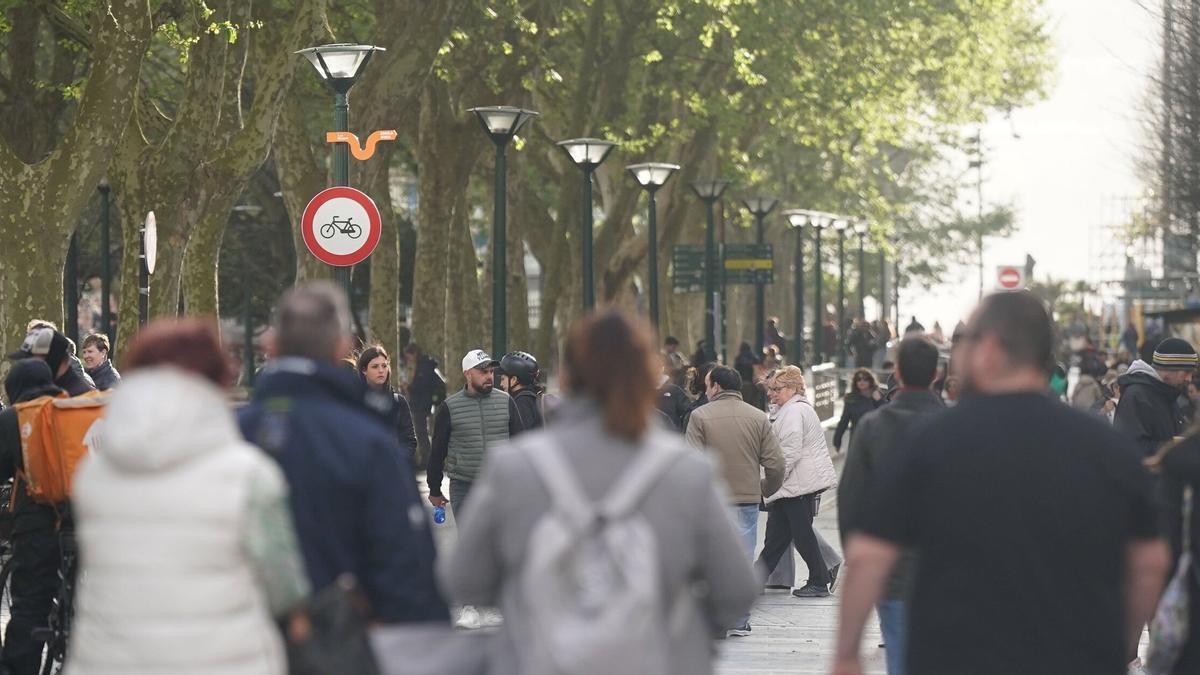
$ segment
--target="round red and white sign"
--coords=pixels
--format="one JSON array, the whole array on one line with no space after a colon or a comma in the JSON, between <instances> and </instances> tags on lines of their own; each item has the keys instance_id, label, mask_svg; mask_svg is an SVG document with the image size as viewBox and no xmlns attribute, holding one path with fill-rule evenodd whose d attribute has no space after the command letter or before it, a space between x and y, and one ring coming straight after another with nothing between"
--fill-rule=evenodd
<instances>
[{"instance_id":1,"label":"round red and white sign","mask_svg":"<svg viewBox=\"0 0 1200 675\"><path fill-rule=\"evenodd\" d=\"M311 253L321 261L333 266L351 266L366 260L376 247L380 239L382 223L379 211L375 204L365 193L350 187L333 187L322 191L312 198L304 210L301 225L304 240Z\"/></svg>"},{"instance_id":2,"label":"round red and white sign","mask_svg":"<svg viewBox=\"0 0 1200 675\"><path fill-rule=\"evenodd\" d=\"M1015 289L1020 286L1022 279L1022 275L1020 271L1014 268L1004 268L999 272L998 280L1000 287L1007 290Z\"/></svg>"}]
</instances>

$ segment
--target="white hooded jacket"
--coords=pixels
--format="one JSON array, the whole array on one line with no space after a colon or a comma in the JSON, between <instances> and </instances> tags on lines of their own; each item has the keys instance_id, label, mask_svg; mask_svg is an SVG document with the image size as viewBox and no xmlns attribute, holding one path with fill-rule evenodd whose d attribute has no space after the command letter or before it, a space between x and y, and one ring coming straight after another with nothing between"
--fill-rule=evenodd
<instances>
[{"instance_id":1,"label":"white hooded jacket","mask_svg":"<svg viewBox=\"0 0 1200 675\"><path fill-rule=\"evenodd\" d=\"M768 504L783 498L793 498L823 491L836 486L837 477L828 449L825 432L813 407L803 396L796 395L779 407L772 416L772 429L782 446L786 469L783 484L779 490L763 500Z\"/></svg>"},{"instance_id":2,"label":"white hooded jacket","mask_svg":"<svg viewBox=\"0 0 1200 675\"><path fill-rule=\"evenodd\" d=\"M126 377L109 402L100 445L77 471L72 496L81 559L76 617L66 665L67 675L123 675L161 673L221 673L225 675L281 675L287 670L283 647L269 609L266 594L244 544L248 527L251 484L284 493L286 488L279 468L257 449L243 441L222 391L204 380L174 369L154 367Z\"/></svg>"}]
</instances>

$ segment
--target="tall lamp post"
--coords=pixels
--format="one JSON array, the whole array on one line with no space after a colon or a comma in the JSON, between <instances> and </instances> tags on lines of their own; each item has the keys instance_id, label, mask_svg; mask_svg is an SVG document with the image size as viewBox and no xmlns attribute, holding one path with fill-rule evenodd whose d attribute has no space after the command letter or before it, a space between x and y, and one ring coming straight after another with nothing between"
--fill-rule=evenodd
<instances>
[{"instance_id":1,"label":"tall lamp post","mask_svg":"<svg viewBox=\"0 0 1200 675\"><path fill-rule=\"evenodd\" d=\"M821 249L823 232L835 218L831 214L820 212L809 212L809 225L814 228L815 249L814 268L815 283L814 296L814 320L813 327L814 349L813 358L814 364L824 359L825 351L823 331L824 309L822 294L823 289L822 258Z\"/></svg>"},{"instance_id":2,"label":"tall lamp post","mask_svg":"<svg viewBox=\"0 0 1200 675\"><path fill-rule=\"evenodd\" d=\"M248 274L252 264L248 251L243 246L241 258L242 275L241 282L243 287L242 308L243 338L243 384L248 390L254 386L254 337L252 321L252 284ZM248 231L252 228L253 224L264 208L253 204L233 206L233 211L241 217L243 228Z\"/></svg>"},{"instance_id":3,"label":"tall lamp post","mask_svg":"<svg viewBox=\"0 0 1200 675\"><path fill-rule=\"evenodd\" d=\"M660 324L658 277L658 240L656 218L656 193L681 166L675 164L651 162L630 165L625 168L648 194L648 212L649 312L652 325L657 332Z\"/></svg>"},{"instance_id":4,"label":"tall lamp post","mask_svg":"<svg viewBox=\"0 0 1200 675\"><path fill-rule=\"evenodd\" d=\"M845 357L845 341L844 337L845 321L845 234L850 222L846 218L838 217L833 223L833 228L837 232L838 244L838 266L839 272L837 310L837 325L834 338L837 340L836 351L839 367L844 365Z\"/></svg>"},{"instance_id":5,"label":"tall lamp post","mask_svg":"<svg viewBox=\"0 0 1200 675\"><path fill-rule=\"evenodd\" d=\"M115 342L116 336L112 332L111 311L111 281L112 277L110 255L110 186L106 179L101 179L98 187L101 197L101 220L100 224L101 254L101 316L102 332L110 337L110 342Z\"/></svg>"},{"instance_id":6,"label":"tall lamp post","mask_svg":"<svg viewBox=\"0 0 1200 675\"><path fill-rule=\"evenodd\" d=\"M718 353L716 343L716 319L717 307L716 272L718 268L715 239L715 204L721 197L729 185L729 181L720 179L712 179L693 182L691 186L694 193L706 204L707 218L706 225L705 254L705 338L710 359L715 361Z\"/></svg>"},{"instance_id":7,"label":"tall lamp post","mask_svg":"<svg viewBox=\"0 0 1200 675\"><path fill-rule=\"evenodd\" d=\"M580 138L561 141L557 145L563 148L573 162L583 171L583 186L581 220L581 247L583 271L582 306L585 314L591 312L595 305L594 281L592 180L594 172L617 144L613 142L592 138Z\"/></svg>"},{"instance_id":8,"label":"tall lamp post","mask_svg":"<svg viewBox=\"0 0 1200 675\"><path fill-rule=\"evenodd\" d=\"M523 126L539 113L518 107L502 106L473 107L468 111L475 114L484 131L493 142L496 148L493 229L492 243L493 265L493 301L492 305L493 323L493 354L499 356L507 352L507 299L506 218L506 148Z\"/></svg>"},{"instance_id":9,"label":"tall lamp post","mask_svg":"<svg viewBox=\"0 0 1200 675\"><path fill-rule=\"evenodd\" d=\"M854 231L858 236L858 263L859 273L857 318L866 321L865 308L865 285L866 281L865 242L865 237L868 231L868 221L859 219L855 221L853 227Z\"/></svg>"},{"instance_id":10,"label":"tall lamp post","mask_svg":"<svg viewBox=\"0 0 1200 675\"><path fill-rule=\"evenodd\" d=\"M340 43L302 49L295 53L303 55L310 61L320 77L335 92L334 119L334 131L349 132L348 119L349 111L348 94L374 53L386 50L378 46ZM349 186L349 147L347 143L333 143L333 186ZM334 279L346 295L348 301L352 300L350 291L351 267L334 267Z\"/></svg>"},{"instance_id":11,"label":"tall lamp post","mask_svg":"<svg viewBox=\"0 0 1200 675\"><path fill-rule=\"evenodd\" d=\"M794 272L793 277L795 301L794 338L793 355L791 362L799 367L803 367L805 344L804 338L805 320L805 295L803 247L804 243L804 230L812 221L810 212L806 210L787 210L783 215L787 218L789 225L795 233L796 240L794 258Z\"/></svg>"},{"instance_id":12,"label":"tall lamp post","mask_svg":"<svg viewBox=\"0 0 1200 675\"><path fill-rule=\"evenodd\" d=\"M743 205L756 219L756 244L762 246L765 242L765 219L776 207L779 202L776 198L760 196L743 199ZM755 309L756 331L756 350L762 350L765 340L765 286L761 283L756 283L756 302Z\"/></svg>"}]
</instances>

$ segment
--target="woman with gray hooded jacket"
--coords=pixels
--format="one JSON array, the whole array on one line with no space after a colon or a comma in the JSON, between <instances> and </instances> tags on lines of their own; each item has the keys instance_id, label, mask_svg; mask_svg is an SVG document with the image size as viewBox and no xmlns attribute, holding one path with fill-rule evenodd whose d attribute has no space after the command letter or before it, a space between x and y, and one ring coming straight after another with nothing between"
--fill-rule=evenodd
<instances>
[{"instance_id":1,"label":"woman with gray hooded jacket","mask_svg":"<svg viewBox=\"0 0 1200 675\"><path fill-rule=\"evenodd\" d=\"M689 449L678 436L659 429L651 422L656 396L653 356L646 330L616 311L587 317L571 329L565 351L563 381L568 398L561 404L554 425L525 435L493 453L472 493L474 517L462 523L454 555L441 560L445 591L461 604L498 605L505 616L490 673L522 673L559 672L542 668L546 645L557 626L536 628L537 609L552 581L541 577L532 584L528 571L537 567L530 543L563 502L541 478L546 463L558 464L578 488L582 503L598 504L651 474L630 476L630 466L646 466L647 453L673 457L634 502L634 514L649 527L643 533L657 554L657 570L630 582L654 581L662 592L651 611L618 617L622 635L633 644L648 631L663 635L654 646L670 657L654 667L650 653L614 649L600 656L611 660L600 671L702 675L713 672L713 637L723 634L753 603L760 589L727 513L714 468L702 454ZM553 462L534 456L538 452L555 454ZM601 605L620 601L604 592ZM564 618L569 622L583 617L578 613Z\"/></svg>"}]
</instances>

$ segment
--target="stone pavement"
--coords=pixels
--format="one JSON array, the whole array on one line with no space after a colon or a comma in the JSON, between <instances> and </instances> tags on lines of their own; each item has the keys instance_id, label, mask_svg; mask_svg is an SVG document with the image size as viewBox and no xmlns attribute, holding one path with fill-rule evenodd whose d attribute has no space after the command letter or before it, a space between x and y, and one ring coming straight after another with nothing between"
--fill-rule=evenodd
<instances>
[{"instance_id":1,"label":"stone pavement","mask_svg":"<svg viewBox=\"0 0 1200 675\"><path fill-rule=\"evenodd\" d=\"M828 674L836 646L836 639L839 597L836 588L833 597L818 599L798 599L783 591L767 591L756 604L751 616L752 635L744 638L730 638L720 645L719 675L780 674ZM881 642L877 621L873 616L863 637L864 671L867 675L885 675L884 650L876 646ZM816 524L823 537L836 548L841 549L837 528L836 494L832 491L823 497ZM806 566L793 547L796 571L796 587L802 585L806 577ZM767 514L761 514L759 524L759 545L761 549ZM840 473L845 451L834 456L835 465Z\"/></svg>"}]
</instances>

